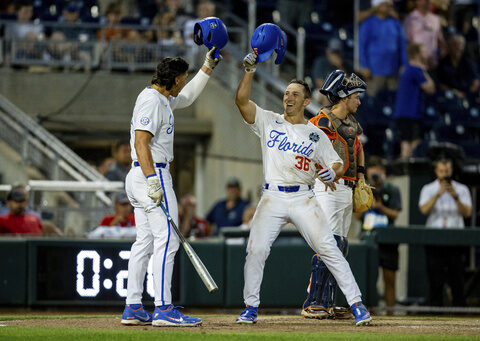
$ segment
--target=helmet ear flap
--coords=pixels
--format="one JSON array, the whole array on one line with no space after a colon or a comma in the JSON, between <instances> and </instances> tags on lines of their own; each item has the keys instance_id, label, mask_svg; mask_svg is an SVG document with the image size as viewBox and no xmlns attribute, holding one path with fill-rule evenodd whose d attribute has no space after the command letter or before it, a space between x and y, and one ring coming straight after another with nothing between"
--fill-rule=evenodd
<instances>
[{"instance_id":1,"label":"helmet ear flap","mask_svg":"<svg viewBox=\"0 0 480 341\"><path fill-rule=\"evenodd\" d=\"M193 38L194 42L198 45L202 45L203 43L203 32L199 23L196 23L194 26L194 34Z\"/></svg>"}]
</instances>

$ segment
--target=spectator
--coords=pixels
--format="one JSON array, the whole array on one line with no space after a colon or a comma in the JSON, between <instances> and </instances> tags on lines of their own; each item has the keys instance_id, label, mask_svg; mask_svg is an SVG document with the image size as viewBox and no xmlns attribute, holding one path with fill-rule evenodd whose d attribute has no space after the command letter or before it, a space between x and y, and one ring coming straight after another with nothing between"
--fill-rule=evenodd
<instances>
[{"instance_id":1,"label":"spectator","mask_svg":"<svg viewBox=\"0 0 480 341\"><path fill-rule=\"evenodd\" d=\"M114 41L118 41L124 39L125 35L126 35L128 30L120 27L114 27L120 24L121 16L121 9L119 4L114 2L109 4L107 8L105 16L107 21L107 27L102 29L98 30L96 35L98 40Z\"/></svg>"},{"instance_id":2,"label":"spectator","mask_svg":"<svg viewBox=\"0 0 480 341\"><path fill-rule=\"evenodd\" d=\"M35 41L41 40L43 37L43 26L32 22L33 12L33 6L31 1L23 0L15 2L15 12L17 16L17 21L7 26L5 33L5 36L10 39L20 40Z\"/></svg>"},{"instance_id":3,"label":"spectator","mask_svg":"<svg viewBox=\"0 0 480 341\"><path fill-rule=\"evenodd\" d=\"M99 226L106 226L110 227L114 226L123 227L131 227L135 226L134 214L132 212L132 207L129 200L127 196L124 192L116 193L115 199L114 210L114 214L105 216L100 223Z\"/></svg>"},{"instance_id":4,"label":"spectator","mask_svg":"<svg viewBox=\"0 0 480 341\"><path fill-rule=\"evenodd\" d=\"M355 214L362 222L362 231L368 231L374 228L384 228L388 226L393 226L402 208L400 191L398 187L386 182L386 171L381 158L372 155L367 165L366 175L370 184L376 188L373 190L374 196L372 207L363 214ZM396 272L398 269L398 244L378 244L379 264L382 269L384 286L384 297L387 310L387 315L393 315L393 309L391 309L395 304L396 297L395 282Z\"/></svg>"},{"instance_id":5,"label":"spectator","mask_svg":"<svg viewBox=\"0 0 480 341\"><path fill-rule=\"evenodd\" d=\"M83 67L85 72L90 72L93 56L93 46L86 44L91 39L93 35L90 29L80 25L82 22L80 18L80 7L75 3L70 3L65 6L63 10L62 15L59 19L59 23L62 23L62 26L57 27L50 37L49 52L49 58L63 61L63 66L67 68L72 66L76 69Z\"/></svg>"},{"instance_id":6,"label":"spectator","mask_svg":"<svg viewBox=\"0 0 480 341\"><path fill-rule=\"evenodd\" d=\"M187 46L196 46L193 41L193 37L194 27L195 23L202 19L209 17L215 16L215 4L210 1L203 1L198 4L197 9L197 18L186 21L184 25L184 40Z\"/></svg>"},{"instance_id":7,"label":"spectator","mask_svg":"<svg viewBox=\"0 0 480 341\"><path fill-rule=\"evenodd\" d=\"M242 217L245 209L248 205L248 201L241 199L241 188L239 180L236 178L232 178L227 182L226 189L226 199L218 201L211 209L206 218L208 222L216 225L216 229L215 234L217 234L222 227L229 227L240 226L242 223Z\"/></svg>"},{"instance_id":8,"label":"spectator","mask_svg":"<svg viewBox=\"0 0 480 341\"><path fill-rule=\"evenodd\" d=\"M397 131L401 140L401 160L406 161L411 157L414 150L422 140L424 135L423 118L424 97L423 92L431 94L435 92L435 86L433 81L426 71L426 55L421 44L409 43L407 49L409 63L400 77L399 87L397 91L394 113L394 117L396 120Z\"/></svg>"},{"instance_id":9,"label":"spectator","mask_svg":"<svg viewBox=\"0 0 480 341\"><path fill-rule=\"evenodd\" d=\"M372 0L372 6L376 6L375 14L367 19L360 25L359 40L359 54L362 71L365 78L370 80L368 83L367 94L373 97L380 89L396 90L399 70L401 66L406 66L408 62L406 52L406 43L401 23L396 19L390 16L391 8L393 5L391 0Z\"/></svg>"},{"instance_id":10,"label":"spectator","mask_svg":"<svg viewBox=\"0 0 480 341\"><path fill-rule=\"evenodd\" d=\"M207 221L198 217L196 213L196 198L191 194L186 194L181 198L179 208L179 228L182 234L186 238L194 238L205 237L211 234L210 228Z\"/></svg>"},{"instance_id":11,"label":"spectator","mask_svg":"<svg viewBox=\"0 0 480 341\"><path fill-rule=\"evenodd\" d=\"M430 0L416 0L415 9L405 18L404 23L405 34L407 41L423 45L428 58L427 67L429 69L435 68L438 62L439 48L445 51L446 46L441 27L440 18L429 10Z\"/></svg>"},{"instance_id":12,"label":"spectator","mask_svg":"<svg viewBox=\"0 0 480 341\"><path fill-rule=\"evenodd\" d=\"M153 20L153 25L160 26L155 32L156 41L161 45L166 55L179 55L179 49L182 44L182 37L181 32L176 29L175 22L175 18L173 14L169 12L165 12L157 15Z\"/></svg>"},{"instance_id":13,"label":"spectator","mask_svg":"<svg viewBox=\"0 0 480 341\"><path fill-rule=\"evenodd\" d=\"M428 216L426 224L427 228L448 229L464 229L464 218L471 217L472 202L469 190L465 185L452 180L453 170L451 160L441 159L433 163L436 180L424 186L420 192L419 207L422 214ZM427 269L429 279L430 305L435 306L443 306L443 287L446 282L450 287L453 299L453 306L465 306L464 287L464 271L463 248L454 246L425 246Z\"/></svg>"},{"instance_id":14,"label":"spectator","mask_svg":"<svg viewBox=\"0 0 480 341\"><path fill-rule=\"evenodd\" d=\"M376 6L372 5L370 8L369 4L370 5L373 3L369 0L360 0L360 10L358 14L358 23L361 23L376 13ZM393 5L390 9L389 16L399 20L399 16L394 7Z\"/></svg>"},{"instance_id":15,"label":"spectator","mask_svg":"<svg viewBox=\"0 0 480 341\"><path fill-rule=\"evenodd\" d=\"M450 37L448 41L448 54L440 62L437 71L439 86L442 90L450 90L459 98L466 98L464 97L474 98L478 97L480 83L478 75L472 62L465 54L465 39L462 35L456 34Z\"/></svg>"},{"instance_id":16,"label":"spectator","mask_svg":"<svg viewBox=\"0 0 480 341\"><path fill-rule=\"evenodd\" d=\"M27 234L42 235L42 224L38 216L30 213L26 213L27 199L25 192L19 189L12 189L7 196L7 206L9 210L7 214L0 216L0 233L19 234Z\"/></svg>"},{"instance_id":17,"label":"spectator","mask_svg":"<svg viewBox=\"0 0 480 341\"><path fill-rule=\"evenodd\" d=\"M320 89L322 86L326 76L334 69L341 70L349 74L353 71L353 66L348 60L344 60L342 54L343 48L342 43L338 38L333 38L328 41L328 46L325 52L325 56L323 56L316 58L313 64L312 69L312 76L314 80L316 88ZM328 99L322 94L320 98L320 103L324 106L330 105Z\"/></svg>"},{"instance_id":18,"label":"spectator","mask_svg":"<svg viewBox=\"0 0 480 341\"><path fill-rule=\"evenodd\" d=\"M41 218L39 213L33 210L29 207L29 193L24 184L20 183L16 183L12 185L11 190L15 190L20 191L24 194L27 205L25 208L25 213L27 214L31 214L35 215L39 218ZM8 207L9 206L5 207L0 207L0 215L4 215L8 213L10 211Z\"/></svg>"},{"instance_id":19,"label":"spectator","mask_svg":"<svg viewBox=\"0 0 480 341\"><path fill-rule=\"evenodd\" d=\"M55 41L76 41L85 42L90 39L89 31L81 26L80 13L80 9L76 3L66 4L62 12L62 15L59 19L59 23L63 23L65 26L58 27L52 34L51 39Z\"/></svg>"},{"instance_id":20,"label":"spectator","mask_svg":"<svg viewBox=\"0 0 480 341\"><path fill-rule=\"evenodd\" d=\"M131 156L131 149L129 141L123 140L125 141L119 141L113 146L112 151L112 155L115 160L109 168L105 174L105 177L111 181L125 181L126 176L131 166L132 161Z\"/></svg>"}]
</instances>

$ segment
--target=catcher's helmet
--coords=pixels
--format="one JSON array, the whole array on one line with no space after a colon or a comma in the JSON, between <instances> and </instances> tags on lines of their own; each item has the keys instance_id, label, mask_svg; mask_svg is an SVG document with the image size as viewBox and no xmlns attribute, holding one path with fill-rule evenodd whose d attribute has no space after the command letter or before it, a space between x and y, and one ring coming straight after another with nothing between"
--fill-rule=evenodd
<instances>
[{"instance_id":1,"label":"catcher's helmet","mask_svg":"<svg viewBox=\"0 0 480 341\"><path fill-rule=\"evenodd\" d=\"M201 20L194 25L194 41L198 46L203 44L209 49L216 46L217 50L214 57L219 58L219 50L223 48L227 44L228 40L228 36L227 29L222 20L216 17L208 17Z\"/></svg>"},{"instance_id":2,"label":"catcher's helmet","mask_svg":"<svg viewBox=\"0 0 480 341\"><path fill-rule=\"evenodd\" d=\"M345 72L340 70L335 70L329 74L322 86L320 92L326 96L332 104L338 102L339 99L344 98L354 93L366 91L366 83L359 77L353 73L352 73L348 79Z\"/></svg>"},{"instance_id":3,"label":"catcher's helmet","mask_svg":"<svg viewBox=\"0 0 480 341\"><path fill-rule=\"evenodd\" d=\"M277 56L275 60L275 64L280 64L282 61L285 54L286 49L287 39L286 35L277 25L269 23L260 25L256 28L251 38L251 45L252 49L256 48L258 53L257 62L262 62L266 60L270 57L275 49Z\"/></svg>"}]
</instances>

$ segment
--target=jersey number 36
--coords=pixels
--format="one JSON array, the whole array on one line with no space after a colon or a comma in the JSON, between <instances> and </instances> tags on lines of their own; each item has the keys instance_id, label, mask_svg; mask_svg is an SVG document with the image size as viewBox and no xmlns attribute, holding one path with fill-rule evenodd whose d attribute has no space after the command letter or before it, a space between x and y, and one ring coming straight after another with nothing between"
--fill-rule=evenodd
<instances>
[{"instance_id":1,"label":"jersey number 36","mask_svg":"<svg viewBox=\"0 0 480 341\"><path fill-rule=\"evenodd\" d=\"M300 170L309 171L310 167L310 162L311 160L303 156L297 156L294 159L299 161L294 166Z\"/></svg>"}]
</instances>

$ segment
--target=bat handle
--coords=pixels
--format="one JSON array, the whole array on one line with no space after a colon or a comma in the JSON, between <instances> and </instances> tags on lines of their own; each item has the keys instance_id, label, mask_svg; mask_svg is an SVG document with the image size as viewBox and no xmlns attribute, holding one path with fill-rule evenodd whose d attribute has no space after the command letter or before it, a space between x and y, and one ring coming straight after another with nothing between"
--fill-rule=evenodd
<instances>
[{"instance_id":1,"label":"bat handle","mask_svg":"<svg viewBox=\"0 0 480 341\"><path fill-rule=\"evenodd\" d=\"M171 221L172 219L169 213L165 207L162 202L161 202L157 205L161 208L165 214L167 218L167 220Z\"/></svg>"}]
</instances>

